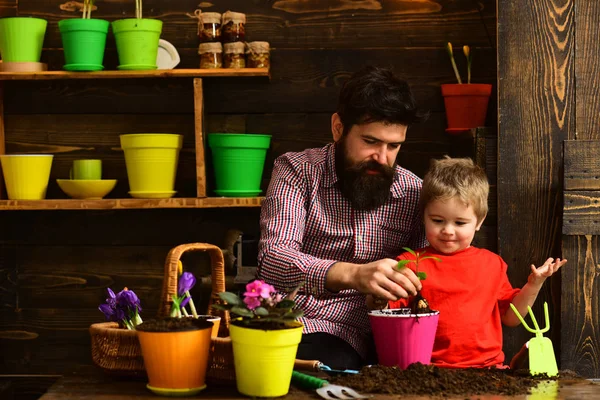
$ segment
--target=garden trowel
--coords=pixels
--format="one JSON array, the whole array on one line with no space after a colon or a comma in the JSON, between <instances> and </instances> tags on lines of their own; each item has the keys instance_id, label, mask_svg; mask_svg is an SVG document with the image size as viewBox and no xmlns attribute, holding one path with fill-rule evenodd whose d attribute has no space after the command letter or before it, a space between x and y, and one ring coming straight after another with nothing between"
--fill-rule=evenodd
<instances>
[{"instance_id":1,"label":"garden trowel","mask_svg":"<svg viewBox=\"0 0 600 400\"><path fill-rule=\"evenodd\" d=\"M546 325L544 329L540 329L532 310L528 305L528 311L534 325L535 329L531 329L524 320L516 308L512 303L510 305L520 321L528 331L535 334L535 337L529 340L526 345L528 352L530 374L533 375L545 374L550 377L558 375L558 370L552 342L549 338L544 337L543 333L547 332L550 328L548 309L546 301L544 305L545 323Z\"/></svg>"}]
</instances>

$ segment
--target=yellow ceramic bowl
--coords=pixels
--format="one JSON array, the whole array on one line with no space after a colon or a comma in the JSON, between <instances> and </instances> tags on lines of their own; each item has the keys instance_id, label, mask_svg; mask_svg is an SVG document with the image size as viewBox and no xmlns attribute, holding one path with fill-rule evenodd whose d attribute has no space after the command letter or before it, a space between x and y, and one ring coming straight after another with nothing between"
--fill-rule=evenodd
<instances>
[{"instance_id":1,"label":"yellow ceramic bowl","mask_svg":"<svg viewBox=\"0 0 600 400\"><path fill-rule=\"evenodd\" d=\"M118 180L112 180L108 179L102 180L81 180L57 179L57 183L63 192L72 198L77 199L100 199L107 195L115 186Z\"/></svg>"}]
</instances>

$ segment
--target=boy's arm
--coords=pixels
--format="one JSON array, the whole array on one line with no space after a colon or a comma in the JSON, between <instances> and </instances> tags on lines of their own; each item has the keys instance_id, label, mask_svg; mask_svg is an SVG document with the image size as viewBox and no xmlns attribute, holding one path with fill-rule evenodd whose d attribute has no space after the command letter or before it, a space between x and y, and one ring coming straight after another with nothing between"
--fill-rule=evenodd
<instances>
[{"instance_id":1,"label":"boy's arm","mask_svg":"<svg viewBox=\"0 0 600 400\"><path fill-rule=\"evenodd\" d=\"M558 257L556 261L552 258L548 258L544 264L540 267L536 269L535 265L531 265L532 271L528 278L528 281L517 295L513 299L512 304L515 306L522 317L526 316L528 312L528 307L533 305L545 280L559 270L567 261L566 259L562 260ZM502 324L513 327L519 325L520 321L510 307L502 317Z\"/></svg>"}]
</instances>

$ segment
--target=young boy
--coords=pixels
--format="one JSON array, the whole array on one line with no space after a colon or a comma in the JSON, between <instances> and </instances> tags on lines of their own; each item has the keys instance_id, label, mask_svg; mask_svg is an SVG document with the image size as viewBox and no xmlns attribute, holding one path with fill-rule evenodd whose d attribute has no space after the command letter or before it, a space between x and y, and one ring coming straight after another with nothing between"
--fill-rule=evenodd
<instances>
[{"instance_id":1,"label":"young boy","mask_svg":"<svg viewBox=\"0 0 600 400\"><path fill-rule=\"evenodd\" d=\"M539 269L532 265L528 281L522 289L513 289L507 277L507 265L500 256L489 251L471 246L475 232L479 230L487 214L489 185L485 173L469 159L445 159L433 161L430 169L424 178L421 197L421 205L429 247L418 250L441 259L441 262L429 259L420 262L419 270L427 273L421 293L432 309L440 311L439 320L431 362L437 366L455 368L502 366L504 355L502 351L502 323L508 326L517 326L520 322L508 304L513 303L522 316L527 315L527 306L532 306L545 280L557 271L567 260L548 258ZM405 299L389 303L390 308L406 307L409 302ZM415 258L409 252L399 255L398 260ZM407 265L414 270L414 262Z\"/></svg>"}]
</instances>

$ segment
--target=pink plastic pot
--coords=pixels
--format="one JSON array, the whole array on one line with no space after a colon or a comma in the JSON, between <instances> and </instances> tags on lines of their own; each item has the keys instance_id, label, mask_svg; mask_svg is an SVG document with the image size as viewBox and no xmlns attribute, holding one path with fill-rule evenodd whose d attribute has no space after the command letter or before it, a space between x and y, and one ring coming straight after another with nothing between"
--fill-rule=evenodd
<instances>
[{"instance_id":1,"label":"pink plastic pot","mask_svg":"<svg viewBox=\"0 0 600 400\"><path fill-rule=\"evenodd\" d=\"M418 362L425 364L430 364L431 358L439 316L439 312L417 316L413 314L401 314L405 309L370 311L369 317L374 337L379 364L386 366L396 366L402 369L413 363Z\"/></svg>"}]
</instances>

